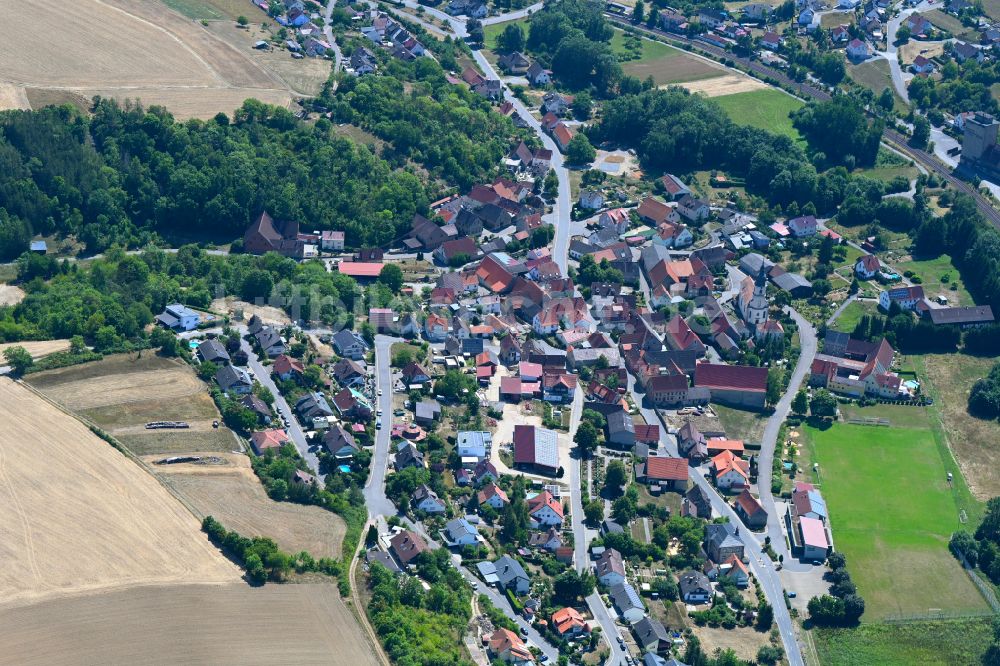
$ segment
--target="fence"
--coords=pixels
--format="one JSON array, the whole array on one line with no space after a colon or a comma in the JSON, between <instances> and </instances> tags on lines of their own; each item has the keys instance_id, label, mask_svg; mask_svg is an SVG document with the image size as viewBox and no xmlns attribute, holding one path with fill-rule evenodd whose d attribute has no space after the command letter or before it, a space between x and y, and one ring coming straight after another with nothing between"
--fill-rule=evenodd
<instances>
[{"instance_id":1,"label":"fence","mask_svg":"<svg viewBox=\"0 0 1000 666\"><path fill-rule=\"evenodd\" d=\"M914 622L938 620L967 619L985 617L991 617L995 615L995 611L986 609L979 611L957 611L933 610L923 613L895 614L886 616L883 621L887 623L900 624Z\"/></svg>"},{"instance_id":2,"label":"fence","mask_svg":"<svg viewBox=\"0 0 1000 666\"><path fill-rule=\"evenodd\" d=\"M890 427L891 423L888 419L872 417L858 418L848 418L848 423L852 424L873 426L880 427Z\"/></svg>"}]
</instances>

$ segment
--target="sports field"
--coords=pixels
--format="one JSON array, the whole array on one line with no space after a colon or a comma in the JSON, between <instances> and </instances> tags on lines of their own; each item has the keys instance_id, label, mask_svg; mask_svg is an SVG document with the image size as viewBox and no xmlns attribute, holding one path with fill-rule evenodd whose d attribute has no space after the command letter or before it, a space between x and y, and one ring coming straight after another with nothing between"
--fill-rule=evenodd
<instances>
[{"instance_id":1,"label":"sports field","mask_svg":"<svg viewBox=\"0 0 1000 666\"><path fill-rule=\"evenodd\" d=\"M781 91L769 88L716 97L714 99L725 111L734 122L755 127L796 139L801 137L793 125L789 114L803 106L801 102Z\"/></svg>"},{"instance_id":2,"label":"sports field","mask_svg":"<svg viewBox=\"0 0 1000 666\"><path fill-rule=\"evenodd\" d=\"M876 427L838 423L824 430L808 427L803 430L812 443L811 460L820 464L820 486L829 507L835 548L846 555L853 580L866 602L865 622L897 614L918 614L941 610L949 612L976 611L986 608L985 601L946 547L950 534L961 527L960 513L977 514L975 504L932 422L908 414L909 408L897 415L888 414L892 427ZM956 474L952 488L947 481L946 472Z\"/></svg>"}]
</instances>

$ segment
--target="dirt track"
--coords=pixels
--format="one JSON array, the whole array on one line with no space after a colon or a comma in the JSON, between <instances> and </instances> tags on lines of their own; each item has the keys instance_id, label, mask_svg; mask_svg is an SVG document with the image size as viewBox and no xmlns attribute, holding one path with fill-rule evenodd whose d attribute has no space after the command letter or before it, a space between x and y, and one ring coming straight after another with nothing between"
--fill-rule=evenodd
<instances>
[{"instance_id":1,"label":"dirt track","mask_svg":"<svg viewBox=\"0 0 1000 666\"><path fill-rule=\"evenodd\" d=\"M231 112L249 96L273 103L287 105L291 97L284 82L250 60L244 53L215 37L198 23L186 19L159 2L135 0L76 0L67 3L56 0L0 0L5 22L0 27L0 80L31 88L76 92L88 98L95 94L170 105L177 117L208 117L219 111ZM58 44L58 48L45 48L38 38L38 27L44 25L48 43Z\"/></svg>"},{"instance_id":2,"label":"dirt track","mask_svg":"<svg viewBox=\"0 0 1000 666\"><path fill-rule=\"evenodd\" d=\"M687 82L679 84L693 93L699 92L709 97L713 97L733 94L768 88L766 84L748 76L728 74L727 75L696 81Z\"/></svg>"},{"instance_id":3,"label":"dirt track","mask_svg":"<svg viewBox=\"0 0 1000 666\"><path fill-rule=\"evenodd\" d=\"M334 586L326 584L266 585L257 589L237 583L224 585L187 585L144 587L62 599L14 609L0 609L0 663L24 665L127 664L181 664L302 665L367 666L376 664L372 648Z\"/></svg>"},{"instance_id":4,"label":"dirt track","mask_svg":"<svg viewBox=\"0 0 1000 666\"><path fill-rule=\"evenodd\" d=\"M7 602L39 599L96 589L152 583L185 582L229 582L240 579L240 573L202 534L197 520L143 469L97 437L76 420L25 388L7 379L0 380L0 421L5 435L0 440L0 505L6 508L0 515L0 600Z\"/></svg>"}]
</instances>

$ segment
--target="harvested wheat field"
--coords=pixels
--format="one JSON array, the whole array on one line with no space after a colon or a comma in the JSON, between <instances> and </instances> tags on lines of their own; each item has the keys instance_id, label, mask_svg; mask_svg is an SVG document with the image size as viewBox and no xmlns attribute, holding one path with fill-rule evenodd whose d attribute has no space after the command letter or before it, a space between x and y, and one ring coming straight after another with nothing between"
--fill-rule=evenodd
<instances>
[{"instance_id":1,"label":"harvested wheat field","mask_svg":"<svg viewBox=\"0 0 1000 666\"><path fill-rule=\"evenodd\" d=\"M29 382L48 397L110 433L137 455L199 451L227 452L241 449L231 430L222 426L213 429L211 422L222 419L203 382L196 377L192 369L180 360L160 357L148 352L139 357L129 354L109 356L100 361L33 374L28 377ZM192 428L184 430L145 430L145 423L158 420L187 421Z\"/></svg>"},{"instance_id":2,"label":"harvested wheat field","mask_svg":"<svg viewBox=\"0 0 1000 666\"><path fill-rule=\"evenodd\" d=\"M63 339L58 340L38 341L26 341L11 343L4 343L0 344L0 355L7 349L11 347L18 346L23 347L32 357L36 359L56 352L68 350L70 345L69 340Z\"/></svg>"},{"instance_id":3,"label":"harvested wheat field","mask_svg":"<svg viewBox=\"0 0 1000 666\"><path fill-rule=\"evenodd\" d=\"M137 359L131 355L119 355L97 362L40 373L31 379L31 383L41 389L51 398L73 411L77 411L143 401L158 400L169 405L171 400L204 392L206 386L194 374L192 370L181 361L159 357L150 352Z\"/></svg>"},{"instance_id":4,"label":"harvested wheat field","mask_svg":"<svg viewBox=\"0 0 1000 666\"><path fill-rule=\"evenodd\" d=\"M139 98L148 103L175 103L177 117L208 117L220 111L231 113L246 97L257 97L273 103L288 104L291 96L284 82L251 61L245 54L218 39L200 25L172 11L159 2L135 0L0 0L5 19L0 31L0 79L25 88L69 91L88 97L97 94L119 98ZM45 58L39 57L38 28L44 24L47 39L60 47L45 49Z\"/></svg>"},{"instance_id":5,"label":"harvested wheat field","mask_svg":"<svg viewBox=\"0 0 1000 666\"><path fill-rule=\"evenodd\" d=\"M762 82L748 76L732 74L728 74L723 76L697 81L686 82L681 85L693 93L701 93L709 97L728 95L762 89L769 87Z\"/></svg>"},{"instance_id":6,"label":"harvested wheat field","mask_svg":"<svg viewBox=\"0 0 1000 666\"><path fill-rule=\"evenodd\" d=\"M188 585L142 587L48 601L21 608L0 608L0 662L26 665L115 664L179 664L304 665L365 666L377 664L373 650L333 584L267 585L257 588L238 583L220 586Z\"/></svg>"},{"instance_id":7,"label":"harvested wheat field","mask_svg":"<svg viewBox=\"0 0 1000 666\"><path fill-rule=\"evenodd\" d=\"M5 435L0 441L0 505L6 508L0 515L0 597L4 602L27 601L105 588L155 583L190 582L229 582L239 580L240 572L201 534L199 522L159 483L134 462L89 431L85 426L25 387L7 379L0 382L0 419Z\"/></svg>"},{"instance_id":8,"label":"harvested wheat field","mask_svg":"<svg viewBox=\"0 0 1000 666\"><path fill-rule=\"evenodd\" d=\"M163 482L171 488L200 516L212 515L226 527L246 536L267 536L273 538L284 551L292 552L307 551L315 557L339 557L345 530L344 521L338 516L320 507L273 501L267 495L259 480L251 469L249 459L241 454L208 454L220 459L221 464L185 464L157 465L153 463L163 456L145 456L145 460Z\"/></svg>"}]
</instances>

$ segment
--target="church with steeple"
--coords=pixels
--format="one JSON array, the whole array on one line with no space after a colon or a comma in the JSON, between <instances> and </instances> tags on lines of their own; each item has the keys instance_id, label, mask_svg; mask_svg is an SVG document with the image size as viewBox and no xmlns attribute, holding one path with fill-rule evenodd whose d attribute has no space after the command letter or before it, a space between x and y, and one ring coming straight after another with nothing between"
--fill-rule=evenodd
<instances>
[{"instance_id":1,"label":"church with steeple","mask_svg":"<svg viewBox=\"0 0 1000 666\"><path fill-rule=\"evenodd\" d=\"M740 315L751 331L751 333L755 338L758 329L763 327L768 318L767 277L766 267L762 264L756 278L747 277L743 280L738 300L738 308Z\"/></svg>"}]
</instances>

